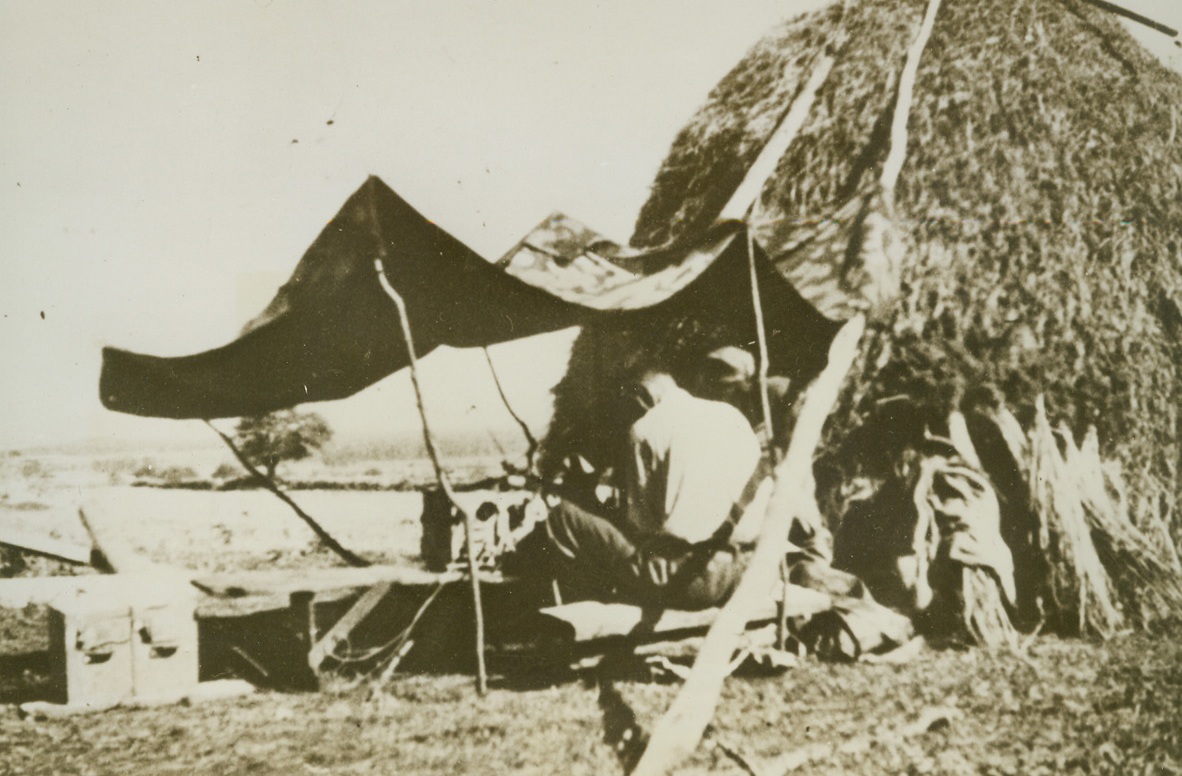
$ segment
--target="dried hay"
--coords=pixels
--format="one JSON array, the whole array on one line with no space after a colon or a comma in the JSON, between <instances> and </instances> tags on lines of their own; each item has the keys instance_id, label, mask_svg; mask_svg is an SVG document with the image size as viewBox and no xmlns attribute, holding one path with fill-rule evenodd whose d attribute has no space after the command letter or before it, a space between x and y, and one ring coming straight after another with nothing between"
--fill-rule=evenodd
<instances>
[{"instance_id":1,"label":"dried hay","mask_svg":"<svg viewBox=\"0 0 1182 776\"><path fill-rule=\"evenodd\" d=\"M1027 540L1039 557L1037 572L1022 592L1041 597L1042 614L1060 630L1109 636L1126 624L1143 629L1182 618L1182 570L1163 515L1143 516L1138 526L1119 463L1102 458L1096 429L1091 427L1078 447L1070 430L1063 426L1053 431L1040 396L1031 430L1026 434L1013 414L1004 406L974 413L974 419L990 421L1010 456L1001 464L995 452L986 462L994 478L1003 479L1015 474L1028 489L1030 500L1011 513L1010 519L1031 522L1009 532L1008 538L1018 558L1022 549L1014 544Z\"/></svg>"},{"instance_id":2,"label":"dried hay","mask_svg":"<svg viewBox=\"0 0 1182 776\"><path fill-rule=\"evenodd\" d=\"M1032 507L1039 520L1037 547L1047 562L1048 572L1043 592L1045 610L1051 622L1060 628L1079 633L1092 633L1106 638L1116 634L1126 623L1117 604L1112 582L1093 542L1079 480L1060 452L1056 436L1047 418L1043 400L1040 396L1036 401L1035 423L1030 433L1029 481Z\"/></svg>"},{"instance_id":3,"label":"dried hay","mask_svg":"<svg viewBox=\"0 0 1182 776\"><path fill-rule=\"evenodd\" d=\"M1109 16L1071 0L945 0L920 67L911 108L909 155L898 182L892 215L906 252L903 299L868 332L864 358L832 419L818 468L827 482L890 478L902 448L961 408L996 438L982 464L1002 495L1003 535L1014 554L1023 628L1040 616L1059 630L1109 635L1128 625L1148 627L1182 612L1182 570L1177 551L1182 529L1176 506L1182 493L1182 239L1182 151L1172 106L1182 104L1182 80L1153 59ZM712 223L823 49L836 61L804 126L767 183L752 217L753 233L770 257L784 264L805 237L835 235L844 243L857 227L853 205L885 161L891 103L904 55L924 9L922 0L844 1L772 30L719 84L675 140L638 218L631 244L642 248L690 239ZM741 309L719 305L708 318L685 312L587 328L576 345L567 377L556 391L556 413L548 448L564 455L571 443L610 451L622 431L605 422L605 403L620 384L622 365L752 340ZM1004 631L989 586L972 574L962 581L967 627L983 639ZM992 409L972 412L976 393L993 393ZM840 500L822 497L835 524Z\"/></svg>"},{"instance_id":4,"label":"dried hay","mask_svg":"<svg viewBox=\"0 0 1182 776\"><path fill-rule=\"evenodd\" d=\"M1099 557L1110 576L1126 616L1136 625L1143 628L1182 617L1182 573L1177 556L1169 542L1154 542L1130 521L1127 499L1118 465L1106 465L1100 456L1098 437L1094 428L1090 428L1081 446L1077 448L1068 429L1060 429L1060 436L1066 448L1066 464L1076 482L1085 516ZM1162 520L1155 518L1149 528L1160 536L1165 526Z\"/></svg>"},{"instance_id":5,"label":"dried hay","mask_svg":"<svg viewBox=\"0 0 1182 776\"><path fill-rule=\"evenodd\" d=\"M993 648L1004 647L1014 651L1018 648L1018 632L1011 619L996 578L984 569L965 566L961 574L961 606L964 627L975 644Z\"/></svg>"}]
</instances>

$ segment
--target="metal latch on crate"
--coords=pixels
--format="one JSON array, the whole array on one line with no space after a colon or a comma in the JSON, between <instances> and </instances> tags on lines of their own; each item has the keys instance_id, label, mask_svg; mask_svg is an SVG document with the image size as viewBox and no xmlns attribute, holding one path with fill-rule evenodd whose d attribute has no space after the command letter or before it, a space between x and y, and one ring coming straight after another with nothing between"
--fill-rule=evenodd
<instances>
[{"instance_id":1,"label":"metal latch on crate","mask_svg":"<svg viewBox=\"0 0 1182 776\"><path fill-rule=\"evenodd\" d=\"M104 620L91 623L78 631L75 641L74 648L85 655L86 662L93 664L102 663L110 660L117 646L128 643L130 636L126 620Z\"/></svg>"}]
</instances>

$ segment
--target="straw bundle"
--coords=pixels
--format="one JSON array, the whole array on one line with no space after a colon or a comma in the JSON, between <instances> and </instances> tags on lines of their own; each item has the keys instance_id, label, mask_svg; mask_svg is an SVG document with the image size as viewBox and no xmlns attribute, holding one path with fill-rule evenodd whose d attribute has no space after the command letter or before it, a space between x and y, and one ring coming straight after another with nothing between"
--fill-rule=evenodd
<instances>
[{"instance_id":1,"label":"straw bundle","mask_svg":"<svg viewBox=\"0 0 1182 776\"><path fill-rule=\"evenodd\" d=\"M1182 579L1177 556L1170 543L1156 544L1130 521L1127 500L1118 467L1104 464L1099 453L1099 443L1095 428L1090 428L1081 446L1077 448L1068 429L1059 430L1066 448L1066 464L1076 482L1085 516L1100 559L1110 576L1125 613L1136 626L1147 628L1158 622L1182 617ZM1160 532L1164 525L1160 518L1153 518L1153 527Z\"/></svg>"},{"instance_id":2,"label":"straw bundle","mask_svg":"<svg viewBox=\"0 0 1182 776\"><path fill-rule=\"evenodd\" d=\"M1055 625L1080 633L1093 633L1106 638L1115 634L1124 624L1124 618L1116 603L1112 583L1094 545L1079 480L1060 452L1055 434L1047 418L1044 401L1040 396L1036 401L1036 414L1030 435L1029 481L1032 507L1039 520L1037 547L1046 559L1048 570L1044 591L1047 615Z\"/></svg>"},{"instance_id":3,"label":"straw bundle","mask_svg":"<svg viewBox=\"0 0 1182 776\"><path fill-rule=\"evenodd\" d=\"M987 411L982 407L972 414L975 437L984 436L983 424L991 427L1008 456L991 449L984 465L996 481L1018 479L1029 492L1029 501L1015 506L1008 517L1012 524L1006 534L1017 559L1037 554L1037 564L1018 580L1020 595L1039 597L1042 614L1061 629L1109 636L1125 623L1142 629L1182 617L1182 568L1168 532L1166 516L1142 514L1140 528L1131 517L1138 511L1130 502L1119 463L1102 458L1097 430L1091 427L1078 447L1070 430L1063 425L1052 431L1043 400L1039 397L1030 433L1024 432L1014 415L1004 406Z\"/></svg>"},{"instance_id":4,"label":"straw bundle","mask_svg":"<svg viewBox=\"0 0 1182 776\"><path fill-rule=\"evenodd\" d=\"M1011 620L996 579L984 569L966 566L962 569L961 580L963 624L969 635L977 645L991 647L1006 647L1012 650L1017 649L1017 630Z\"/></svg>"}]
</instances>

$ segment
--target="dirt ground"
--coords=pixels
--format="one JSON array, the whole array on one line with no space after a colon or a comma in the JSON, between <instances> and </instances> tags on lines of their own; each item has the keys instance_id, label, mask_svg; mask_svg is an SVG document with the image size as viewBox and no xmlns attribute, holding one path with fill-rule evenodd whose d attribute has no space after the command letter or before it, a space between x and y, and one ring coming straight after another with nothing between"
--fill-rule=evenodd
<instances>
[{"instance_id":1,"label":"dirt ground","mask_svg":"<svg viewBox=\"0 0 1182 776\"><path fill-rule=\"evenodd\" d=\"M682 772L686 773L955 774L1182 774L1182 628L1150 635L1127 635L1105 643L1038 637L1023 656L974 650L925 650L907 665L830 665L809 659L779 675L740 675L728 680L712 731ZM489 694L478 698L469 675L395 676L388 682L337 679L320 693L261 692L244 698L198 705L110 711L65 719L22 717L15 705L0 706L0 774L184 773L393 774L623 773L609 741L633 713L641 728L651 727L672 699L678 685L630 678L563 677L542 685L496 676ZM0 489L0 524L48 524L63 539L78 528L72 510L79 498L99 506L130 541L155 559L206 570L332 564L332 557L314 549L308 531L267 494L155 490L114 485L107 472L85 481L76 467L72 486L60 488L10 470ZM415 554L418 510L413 494L309 491L297 497L350 547L391 562ZM10 699L25 670L36 672L35 650L44 649L42 612L0 611L0 689ZM919 718L935 719L935 724L908 731Z\"/></svg>"}]
</instances>

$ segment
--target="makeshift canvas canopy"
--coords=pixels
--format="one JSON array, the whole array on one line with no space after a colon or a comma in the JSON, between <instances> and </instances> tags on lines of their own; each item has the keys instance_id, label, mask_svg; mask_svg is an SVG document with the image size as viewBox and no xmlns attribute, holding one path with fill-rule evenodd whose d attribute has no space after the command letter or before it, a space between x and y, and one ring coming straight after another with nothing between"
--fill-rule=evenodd
<instances>
[{"instance_id":1,"label":"makeshift canvas canopy","mask_svg":"<svg viewBox=\"0 0 1182 776\"><path fill-rule=\"evenodd\" d=\"M721 223L694 241L652 251L627 251L563 215L552 216L496 265L488 262L424 217L377 178L370 178L347 202L304 255L290 279L262 314L248 324L239 338L221 348L186 357L158 358L106 347L100 383L101 400L109 409L141 415L177 418L212 418L259 414L299 403L346 397L409 364L395 308L374 277L373 261L384 251L385 277L404 299L419 357L439 346L479 347L605 318L632 320L652 313L700 310L751 317L747 250L740 223ZM773 372L794 377L816 373L824 362L824 347L836 327L810 307L761 255L758 267Z\"/></svg>"}]
</instances>

